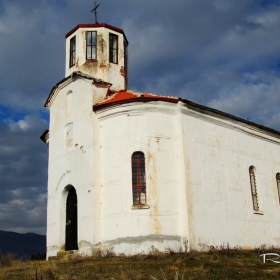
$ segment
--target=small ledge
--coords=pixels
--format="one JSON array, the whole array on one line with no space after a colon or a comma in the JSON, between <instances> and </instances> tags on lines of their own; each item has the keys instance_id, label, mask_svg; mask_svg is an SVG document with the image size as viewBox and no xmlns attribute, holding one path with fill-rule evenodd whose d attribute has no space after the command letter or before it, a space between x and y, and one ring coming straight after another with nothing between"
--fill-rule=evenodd
<instances>
[{"instance_id":1,"label":"small ledge","mask_svg":"<svg viewBox=\"0 0 280 280\"><path fill-rule=\"evenodd\" d=\"M148 209L151 207L148 205L132 205L131 208L132 210L137 209Z\"/></svg>"},{"instance_id":2,"label":"small ledge","mask_svg":"<svg viewBox=\"0 0 280 280\"><path fill-rule=\"evenodd\" d=\"M83 64L92 63L96 63L97 61L97 59L86 59L86 62Z\"/></svg>"},{"instance_id":3,"label":"small ledge","mask_svg":"<svg viewBox=\"0 0 280 280\"><path fill-rule=\"evenodd\" d=\"M255 211L254 214L260 215L264 215L263 211Z\"/></svg>"}]
</instances>

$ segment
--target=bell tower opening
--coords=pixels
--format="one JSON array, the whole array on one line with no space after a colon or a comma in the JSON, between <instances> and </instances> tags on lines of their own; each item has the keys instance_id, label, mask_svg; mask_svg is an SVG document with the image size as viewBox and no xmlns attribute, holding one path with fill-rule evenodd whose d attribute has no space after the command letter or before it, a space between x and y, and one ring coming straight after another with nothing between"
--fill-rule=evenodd
<instances>
[{"instance_id":1,"label":"bell tower opening","mask_svg":"<svg viewBox=\"0 0 280 280\"><path fill-rule=\"evenodd\" d=\"M66 202L66 226L65 245L65 249L68 250L77 250L78 248L77 239L78 241L77 234L77 228L78 224L77 217L77 196L75 188L72 185L69 190Z\"/></svg>"}]
</instances>

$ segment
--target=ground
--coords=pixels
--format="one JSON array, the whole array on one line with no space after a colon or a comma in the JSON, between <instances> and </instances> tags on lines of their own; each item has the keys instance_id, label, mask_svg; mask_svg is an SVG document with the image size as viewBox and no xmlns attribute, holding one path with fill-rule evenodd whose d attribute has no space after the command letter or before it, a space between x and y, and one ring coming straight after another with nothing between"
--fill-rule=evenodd
<instances>
[{"instance_id":1,"label":"ground","mask_svg":"<svg viewBox=\"0 0 280 280\"><path fill-rule=\"evenodd\" d=\"M269 261L263 262L263 258L259 256L264 253L271 252L280 254L280 249L263 247L258 249L249 251L225 248L213 249L205 253L192 252L188 253L177 253L171 252L164 254L156 254L132 256L131 257L123 256L116 257L109 253L105 256L98 255L94 257L81 257L73 256L67 260L66 259L47 261L30 261L24 262L15 260L10 256L0 256L0 280L25 279L32 279L36 280L44 279L57 280L120 279L144 280L149 279L155 280L160 279L165 280L170 279L174 280L191 279L280 279L280 264Z\"/></svg>"}]
</instances>

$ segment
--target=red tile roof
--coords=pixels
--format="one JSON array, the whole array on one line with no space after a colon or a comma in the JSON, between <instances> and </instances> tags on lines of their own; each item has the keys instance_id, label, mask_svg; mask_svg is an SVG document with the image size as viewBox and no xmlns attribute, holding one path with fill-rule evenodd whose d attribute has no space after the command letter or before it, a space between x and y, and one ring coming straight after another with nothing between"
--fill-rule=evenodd
<instances>
[{"instance_id":1,"label":"red tile roof","mask_svg":"<svg viewBox=\"0 0 280 280\"><path fill-rule=\"evenodd\" d=\"M129 90L125 91L112 92L103 100L94 105L93 108L95 110L113 105L134 102L145 102L158 101L162 101L176 103L178 102L179 98L175 97L166 96L162 96L149 93L142 93L136 92Z\"/></svg>"},{"instance_id":2,"label":"red tile roof","mask_svg":"<svg viewBox=\"0 0 280 280\"><path fill-rule=\"evenodd\" d=\"M162 96L149 93L142 93L136 92L129 90L126 91L110 92L108 96L103 100L99 102L93 106L93 110L96 111L102 108L119 104L134 102L139 102L162 101L176 103L180 101L183 102L185 106L191 110L194 110L204 114L211 115L220 118L224 119L225 118L237 123L240 122L247 125L251 126L256 127L262 131L264 131L271 135L280 139L280 132L270 128L264 126L235 116L224 112L195 103L189 100L179 98L170 96Z\"/></svg>"}]
</instances>

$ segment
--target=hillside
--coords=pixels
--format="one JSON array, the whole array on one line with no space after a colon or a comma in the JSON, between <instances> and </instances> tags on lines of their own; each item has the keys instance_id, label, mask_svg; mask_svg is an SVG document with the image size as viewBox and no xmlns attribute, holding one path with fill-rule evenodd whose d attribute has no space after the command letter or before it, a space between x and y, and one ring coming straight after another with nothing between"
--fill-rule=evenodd
<instances>
[{"instance_id":1,"label":"hillside","mask_svg":"<svg viewBox=\"0 0 280 280\"><path fill-rule=\"evenodd\" d=\"M243 279L279 279L279 264L268 261L265 264L259 254L270 252L280 253L280 249L268 248L268 250L258 249L251 251L234 250L227 249L217 250L213 250L203 253L194 252L186 253L153 254L147 255L112 257L100 256L90 257L72 256L68 261L65 257L59 260L43 261L15 261L4 256L0 257L0 280L24 279L77 280L101 279L146 280L185 280L190 279L202 280L209 279L222 280L226 279L230 280Z\"/></svg>"},{"instance_id":2,"label":"hillside","mask_svg":"<svg viewBox=\"0 0 280 280\"><path fill-rule=\"evenodd\" d=\"M32 254L43 253L46 251L46 236L33 233L29 233L23 234L13 232L3 231L0 230L0 254L2 255L10 253L14 254L16 258L20 258L29 259Z\"/></svg>"}]
</instances>

